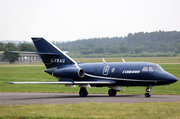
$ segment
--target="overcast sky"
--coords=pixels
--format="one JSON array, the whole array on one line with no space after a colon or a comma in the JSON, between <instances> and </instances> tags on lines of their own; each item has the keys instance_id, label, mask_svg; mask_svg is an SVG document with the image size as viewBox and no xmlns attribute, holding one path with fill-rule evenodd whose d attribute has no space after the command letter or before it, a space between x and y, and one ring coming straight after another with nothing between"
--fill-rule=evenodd
<instances>
[{"instance_id":1,"label":"overcast sky","mask_svg":"<svg viewBox=\"0 0 180 119\"><path fill-rule=\"evenodd\" d=\"M180 0L0 0L0 40L25 40L30 41L32 37L43 37L48 40L61 41L70 41L74 40L81 39L100 37L108 37L121 36L123 37L128 35L128 33L145 32L160 31L158 30L166 31L170 31L175 30L180 31Z\"/></svg>"}]
</instances>

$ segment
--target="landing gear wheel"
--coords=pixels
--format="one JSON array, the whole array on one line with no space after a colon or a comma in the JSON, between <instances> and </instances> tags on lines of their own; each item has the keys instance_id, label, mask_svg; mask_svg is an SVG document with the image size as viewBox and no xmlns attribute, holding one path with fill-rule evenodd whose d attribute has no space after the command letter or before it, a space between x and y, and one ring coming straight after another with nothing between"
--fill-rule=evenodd
<instances>
[{"instance_id":1,"label":"landing gear wheel","mask_svg":"<svg viewBox=\"0 0 180 119\"><path fill-rule=\"evenodd\" d=\"M117 91L112 89L109 89L108 93L110 97L111 96L116 96Z\"/></svg>"},{"instance_id":2,"label":"landing gear wheel","mask_svg":"<svg viewBox=\"0 0 180 119\"><path fill-rule=\"evenodd\" d=\"M149 93L145 93L145 97L150 97L151 95Z\"/></svg>"},{"instance_id":3,"label":"landing gear wheel","mask_svg":"<svg viewBox=\"0 0 180 119\"><path fill-rule=\"evenodd\" d=\"M147 97L151 97L151 86L147 87L145 91L148 92L144 94L146 98Z\"/></svg>"},{"instance_id":4,"label":"landing gear wheel","mask_svg":"<svg viewBox=\"0 0 180 119\"><path fill-rule=\"evenodd\" d=\"M79 96L82 97L87 97L88 93L86 89L87 88L81 87L80 91L79 92Z\"/></svg>"}]
</instances>

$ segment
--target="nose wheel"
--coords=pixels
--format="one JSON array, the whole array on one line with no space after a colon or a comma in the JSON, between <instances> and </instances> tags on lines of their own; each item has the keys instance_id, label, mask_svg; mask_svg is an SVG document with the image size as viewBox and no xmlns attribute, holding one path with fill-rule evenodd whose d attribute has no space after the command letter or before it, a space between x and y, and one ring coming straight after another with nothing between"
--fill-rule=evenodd
<instances>
[{"instance_id":1,"label":"nose wheel","mask_svg":"<svg viewBox=\"0 0 180 119\"><path fill-rule=\"evenodd\" d=\"M147 87L145 91L148 93L145 93L145 97L151 97L151 91L152 87L150 86L148 87Z\"/></svg>"}]
</instances>

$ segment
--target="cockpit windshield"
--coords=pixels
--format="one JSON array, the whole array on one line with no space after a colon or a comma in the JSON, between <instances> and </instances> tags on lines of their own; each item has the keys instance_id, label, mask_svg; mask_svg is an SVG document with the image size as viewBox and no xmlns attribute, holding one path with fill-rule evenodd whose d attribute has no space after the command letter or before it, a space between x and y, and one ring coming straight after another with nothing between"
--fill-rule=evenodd
<instances>
[{"instance_id":1,"label":"cockpit windshield","mask_svg":"<svg viewBox=\"0 0 180 119\"><path fill-rule=\"evenodd\" d=\"M162 72L165 71L161 66L157 64L156 66L153 66L154 70L158 72Z\"/></svg>"}]
</instances>

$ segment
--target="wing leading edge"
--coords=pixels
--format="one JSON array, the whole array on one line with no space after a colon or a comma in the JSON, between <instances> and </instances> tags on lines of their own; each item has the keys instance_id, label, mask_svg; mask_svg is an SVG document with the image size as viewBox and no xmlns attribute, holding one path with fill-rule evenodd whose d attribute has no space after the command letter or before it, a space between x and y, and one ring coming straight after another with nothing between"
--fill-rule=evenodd
<instances>
[{"instance_id":1,"label":"wing leading edge","mask_svg":"<svg viewBox=\"0 0 180 119\"><path fill-rule=\"evenodd\" d=\"M15 84L50 84L65 85L71 85L69 84L76 85L91 84L112 84L112 82L108 81L73 81L75 82L67 81L61 81L57 82L6 82L4 83Z\"/></svg>"}]
</instances>

